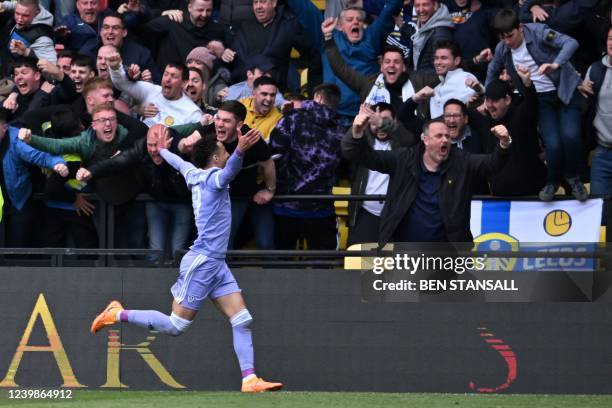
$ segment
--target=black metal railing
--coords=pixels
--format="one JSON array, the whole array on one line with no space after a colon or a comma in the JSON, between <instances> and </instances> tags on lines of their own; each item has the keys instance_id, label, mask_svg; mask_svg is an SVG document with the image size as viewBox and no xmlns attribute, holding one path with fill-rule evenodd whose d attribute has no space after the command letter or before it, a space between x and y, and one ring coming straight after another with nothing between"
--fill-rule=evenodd
<instances>
[{"instance_id":1,"label":"black metal railing","mask_svg":"<svg viewBox=\"0 0 612 408\"><path fill-rule=\"evenodd\" d=\"M89 265L98 267L119 266L175 266L185 250L178 253L173 264L146 261L145 256L154 257L162 255L162 251L145 249L116 249L114 239L114 206L102 200L95 195L90 195L90 199L97 202L98 231L99 247L90 249L58 248L0 248L0 265L29 266L85 266ZM354 251L288 250L229 250L227 253L228 263L233 266L290 267L296 266L337 267L342 265L343 257L354 255ZM276 195L273 201L380 201L385 199L386 195ZM538 201L537 196L506 197L473 196L474 200L508 201ZM599 196L605 200L601 223L612 227L612 206L610 202L612 196ZM4 247L5 237L4 222L0 226L0 244ZM612 242L612 228L606 228L606 242ZM153 200L149 195L139 195L135 200L144 201ZM43 194L34 194L34 200L44 200ZM555 200L567 199L567 197L557 196Z\"/></svg>"}]
</instances>

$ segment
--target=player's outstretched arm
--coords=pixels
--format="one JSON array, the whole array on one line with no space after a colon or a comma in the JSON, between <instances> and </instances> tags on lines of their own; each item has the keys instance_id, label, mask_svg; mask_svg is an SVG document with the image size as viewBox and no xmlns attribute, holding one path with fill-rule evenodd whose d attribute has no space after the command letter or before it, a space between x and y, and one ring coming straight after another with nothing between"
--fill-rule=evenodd
<instances>
[{"instance_id":1,"label":"player's outstretched arm","mask_svg":"<svg viewBox=\"0 0 612 408\"><path fill-rule=\"evenodd\" d=\"M262 136L261 132L255 129L252 129L242 136L240 129L237 129L238 137L238 144L234 152L229 159L224 169L220 171L217 177L217 188L223 188L229 184L234 179L241 169L244 153L260 140Z\"/></svg>"},{"instance_id":2,"label":"player's outstretched arm","mask_svg":"<svg viewBox=\"0 0 612 408\"><path fill-rule=\"evenodd\" d=\"M173 139L170 136L168 128L160 124L156 124L149 129L149 132L155 133L157 144L161 157L171 166L180 172L185 177L188 171L195 168L193 164L184 160L179 156L173 153L168 150L170 147Z\"/></svg>"}]
</instances>

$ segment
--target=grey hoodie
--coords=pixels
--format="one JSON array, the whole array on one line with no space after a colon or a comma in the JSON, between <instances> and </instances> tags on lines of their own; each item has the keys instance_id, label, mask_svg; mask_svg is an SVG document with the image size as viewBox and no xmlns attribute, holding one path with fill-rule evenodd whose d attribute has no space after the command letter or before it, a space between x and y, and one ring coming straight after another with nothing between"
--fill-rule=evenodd
<instances>
[{"instance_id":1,"label":"grey hoodie","mask_svg":"<svg viewBox=\"0 0 612 408\"><path fill-rule=\"evenodd\" d=\"M418 29L411 37L413 45L413 62L415 69L418 65L419 57L434 29L440 27L446 27L453 28L454 24L452 23L450 14L446 5L440 4L438 9L424 25L418 28Z\"/></svg>"},{"instance_id":2,"label":"grey hoodie","mask_svg":"<svg viewBox=\"0 0 612 408\"><path fill-rule=\"evenodd\" d=\"M598 143L607 148L612 148L612 65L610 62L610 56L606 55L603 56L601 61L607 69L605 75L604 80L598 93L596 115L593 124L596 130ZM590 80L590 68L586 76L586 80Z\"/></svg>"},{"instance_id":3,"label":"grey hoodie","mask_svg":"<svg viewBox=\"0 0 612 408\"><path fill-rule=\"evenodd\" d=\"M38 38L31 44L30 48L38 59L45 59L50 61L55 64L57 63L57 57L54 46L53 40L48 37L44 36ZM32 24L39 24L48 25L49 27L53 27L53 15L48 11L44 7L40 6L40 11L34 18ZM10 11L14 11L16 6L16 1L5 1L1 3L3 9Z\"/></svg>"}]
</instances>

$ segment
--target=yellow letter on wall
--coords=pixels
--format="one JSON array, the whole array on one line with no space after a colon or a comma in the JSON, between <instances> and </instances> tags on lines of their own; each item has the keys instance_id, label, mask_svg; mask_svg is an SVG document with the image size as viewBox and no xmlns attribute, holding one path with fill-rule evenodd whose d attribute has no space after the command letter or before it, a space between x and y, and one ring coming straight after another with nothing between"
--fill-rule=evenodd
<instances>
[{"instance_id":1,"label":"yellow letter on wall","mask_svg":"<svg viewBox=\"0 0 612 408\"><path fill-rule=\"evenodd\" d=\"M144 360L163 383L172 388L186 388L185 386L177 382L162 364L155 356L148 346L156 339L155 332L150 332L145 341L134 345L122 344L120 341L119 330L111 329L108 333L107 368L107 382L100 387L103 388L128 388L128 386L120 381L120 350L135 350Z\"/></svg>"},{"instance_id":2,"label":"yellow letter on wall","mask_svg":"<svg viewBox=\"0 0 612 408\"><path fill-rule=\"evenodd\" d=\"M65 351L43 294L41 293L38 298L24 333L4 379L0 383L0 387L18 387L14 380L22 358L25 352L52 352L58 366L64 382L61 387L86 387L77 381ZM38 316L40 315L50 346L29 346L28 343Z\"/></svg>"}]
</instances>

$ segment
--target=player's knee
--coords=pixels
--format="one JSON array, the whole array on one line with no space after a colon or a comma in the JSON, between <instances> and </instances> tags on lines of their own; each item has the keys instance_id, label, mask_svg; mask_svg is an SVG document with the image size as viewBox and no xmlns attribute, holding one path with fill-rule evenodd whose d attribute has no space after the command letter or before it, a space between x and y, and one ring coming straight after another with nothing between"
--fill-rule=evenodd
<instances>
[{"instance_id":1,"label":"player's knee","mask_svg":"<svg viewBox=\"0 0 612 408\"><path fill-rule=\"evenodd\" d=\"M247 309L243 309L230 318L230 322L232 327L247 327L252 323L253 319L253 318Z\"/></svg>"},{"instance_id":2,"label":"player's knee","mask_svg":"<svg viewBox=\"0 0 612 408\"><path fill-rule=\"evenodd\" d=\"M168 334L174 336L178 336L185 332L189 327L191 325L192 321L184 319L173 313L171 313L170 318L171 325L170 330Z\"/></svg>"}]
</instances>

